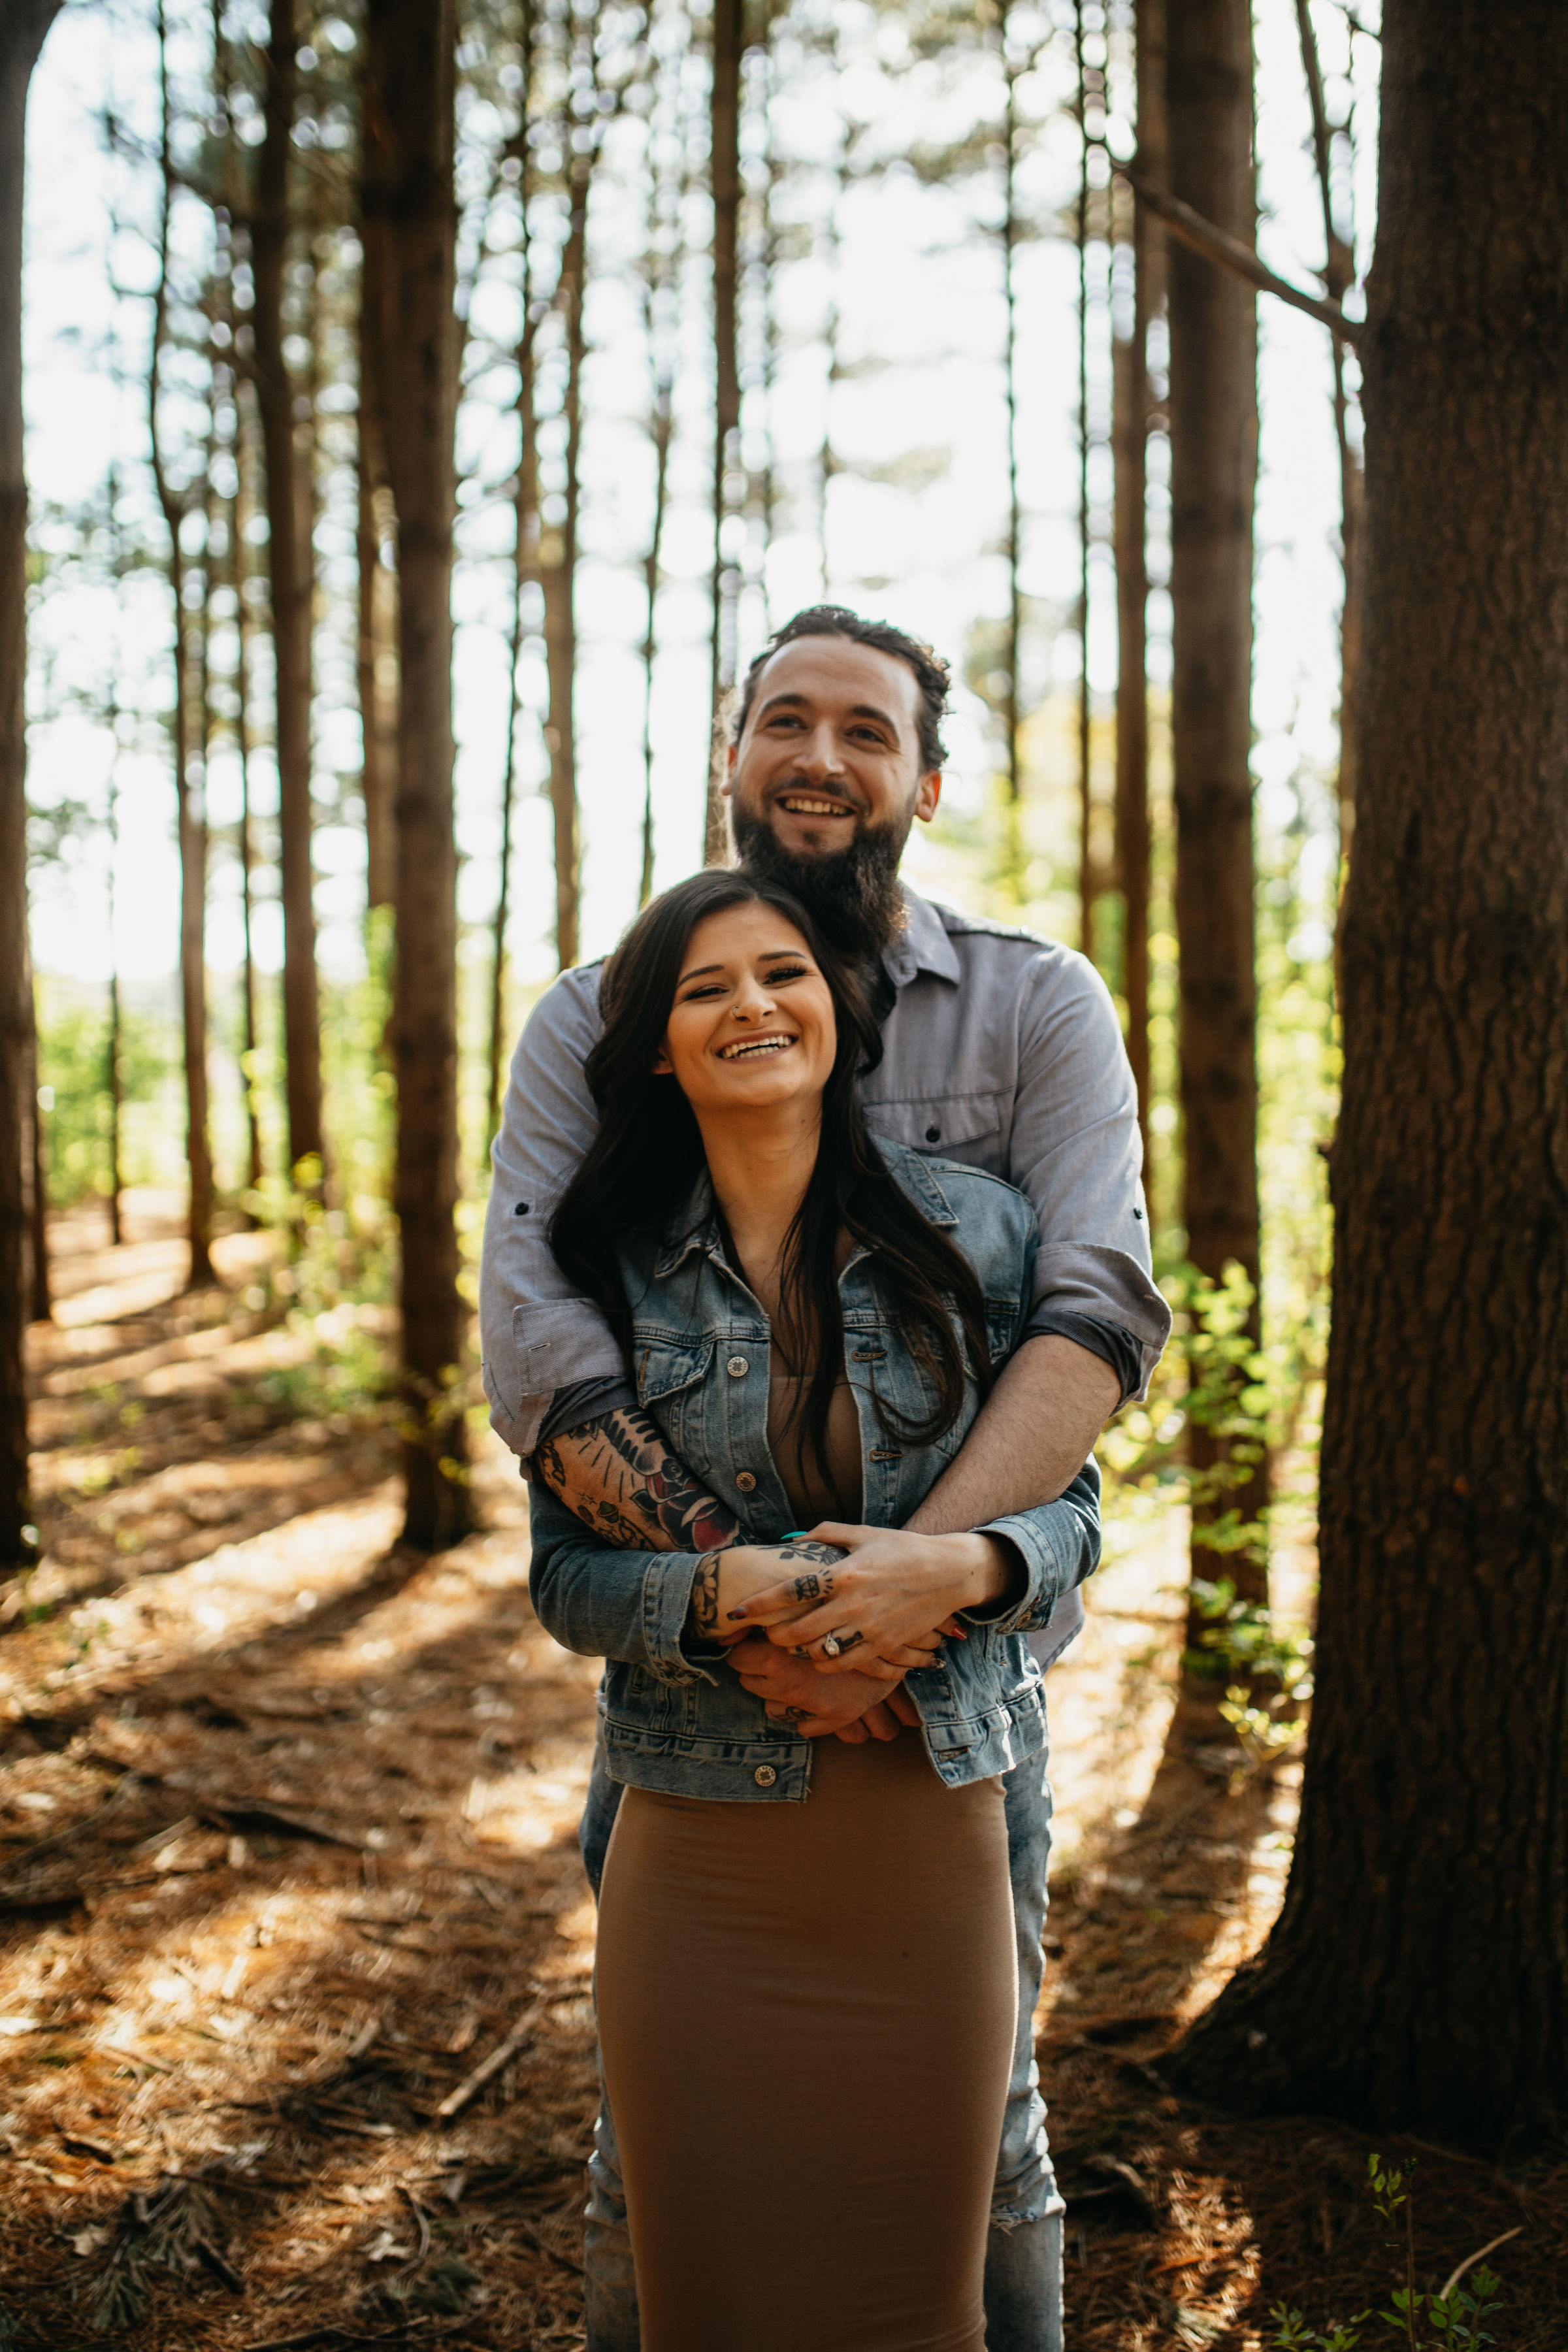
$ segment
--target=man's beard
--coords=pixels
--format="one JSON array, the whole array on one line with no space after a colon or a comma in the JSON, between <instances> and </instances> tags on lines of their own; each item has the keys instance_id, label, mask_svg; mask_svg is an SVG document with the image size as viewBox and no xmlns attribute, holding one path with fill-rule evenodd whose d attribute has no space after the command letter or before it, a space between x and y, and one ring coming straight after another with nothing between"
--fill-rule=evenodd
<instances>
[{"instance_id":1,"label":"man's beard","mask_svg":"<svg viewBox=\"0 0 1568 2352\"><path fill-rule=\"evenodd\" d=\"M744 814L731 803L731 821L741 864L750 874L783 884L801 900L832 947L846 956L868 960L879 957L906 923L906 911L897 871L910 826L857 827L856 838L842 850L808 856L797 856L783 848L764 817Z\"/></svg>"}]
</instances>

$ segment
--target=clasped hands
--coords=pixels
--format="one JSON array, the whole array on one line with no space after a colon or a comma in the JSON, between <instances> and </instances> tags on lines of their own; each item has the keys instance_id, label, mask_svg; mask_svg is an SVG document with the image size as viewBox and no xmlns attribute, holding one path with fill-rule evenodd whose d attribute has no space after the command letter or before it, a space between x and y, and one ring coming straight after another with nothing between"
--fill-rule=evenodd
<instances>
[{"instance_id":1,"label":"clasped hands","mask_svg":"<svg viewBox=\"0 0 1568 2352\"><path fill-rule=\"evenodd\" d=\"M707 1636L727 1645L744 1686L763 1699L768 1716L814 1737L831 1731L850 1741L896 1738L900 1726L918 1723L918 1712L901 1684L906 1672L928 1664L944 1639L967 1638L955 1612L1005 1596L1014 1575L1008 1550L987 1537L966 1533L935 1536L825 1521L803 1537L774 1546L737 1545L703 1561L694 1604Z\"/></svg>"}]
</instances>

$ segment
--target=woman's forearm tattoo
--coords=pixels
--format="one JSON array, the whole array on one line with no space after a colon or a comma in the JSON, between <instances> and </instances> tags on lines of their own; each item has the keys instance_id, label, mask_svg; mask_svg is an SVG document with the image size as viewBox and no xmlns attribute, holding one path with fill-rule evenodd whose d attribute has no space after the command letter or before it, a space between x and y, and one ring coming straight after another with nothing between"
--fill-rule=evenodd
<instances>
[{"instance_id":1,"label":"woman's forearm tattoo","mask_svg":"<svg viewBox=\"0 0 1568 2352\"><path fill-rule=\"evenodd\" d=\"M651 1417L637 1410L619 1408L542 1444L534 1454L535 1472L552 1493L604 1541L620 1548L702 1551L724 1549L742 1534L740 1519L703 1486L671 1452Z\"/></svg>"},{"instance_id":2,"label":"woman's forearm tattoo","mask_svg":"<svg viewBox=\"0 0 1568 2352\"><path fill-rule=\"evenodd\" d=\"M690 1611L697 1632L710 1639L717 1639L719 1633L719 1601L720 1566L717 1554L710 1553L700 1561L694 1577L691 1593Z\"/></svg>"}]
</instances>

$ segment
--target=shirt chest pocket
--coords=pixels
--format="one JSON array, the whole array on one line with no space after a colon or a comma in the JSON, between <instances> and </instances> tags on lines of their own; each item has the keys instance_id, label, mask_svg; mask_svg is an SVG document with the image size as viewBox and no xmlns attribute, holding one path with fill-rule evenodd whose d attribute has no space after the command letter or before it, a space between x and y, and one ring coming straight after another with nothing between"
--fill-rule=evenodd
<instances>
[{"instance_id":1,"label":"shirt chest pocket","mask_svg":"<svg viewBox=\"0 0 1568 2352\"><path fill-rule=\"evenodd\" d=\"M674 1334L639 1324L633 1327L633 1364L639 1402L658 1424L671 1448L694 1467L693 1457L705 1450L708 1418L708 1382L717 1344L713 1337Z\"/></svg>"},{"instance_id":2,"label":"shirt chest pocket","mask_svg":"<svg viewBox=\"0 0 1568 2352\"><path fill-rule=\"evenodd\" d=\"M908 1100L865 1100L867 1122L875 1133L929 1155L945 1158L996 1174L1003 1173L1001 1099L994 1092L923 1097Z\"/></svg>"}]
</instances>

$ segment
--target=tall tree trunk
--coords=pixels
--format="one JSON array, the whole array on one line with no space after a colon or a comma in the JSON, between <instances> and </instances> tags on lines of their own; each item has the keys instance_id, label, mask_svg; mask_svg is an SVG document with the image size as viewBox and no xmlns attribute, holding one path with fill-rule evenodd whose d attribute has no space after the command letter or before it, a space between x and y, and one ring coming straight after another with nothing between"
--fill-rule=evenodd
<instances>
[{"instance_id":1,"label":"tall tree trunk","mask_svg":"<svg viewBox=\"0 0 1568 2352\"><path fill-rule=\"evenodd\" d=\"M207 840L205 807L192 783L190 748L190 657L184 603L185 571L180 536L185 509L184 498L173 488L164 462L159 419L163 360L169 301L170 236L175 169L172 149L172 104L167 59L167 20L163 0L156 9L161 102L161 207L148 382L150 446L156 493L170 542L169 567L174 638L174 761L181 878L180 971L187 1126L189 1287L197 1287L216 1279L210 1259L214 1189L208 1126L207 1021L205 958L205 926Z\"/></svg>"},{"instance_id":2,"label":"tall tree trunk","mask_svg":"<svg viewBox=\"0 0 1568 2352\"><path fill-rule=\"evenodd\" d=\"M1321 1615L1303 1807L1285 1907L1269 1943L1193 2032L1184 2076L1225 2105L1335 2115L1486 2149L1559 2138L1568 2105L1568 1490L1563 1401L1568 1394L1568 740L1563 692L1568 664L1568 147L1562 135L1568 13L1519 0L1388 0L1384 9L1377 239L1361 346L1366 438L1364 637L1363 756L1343 932L1344 1097L1332 1158L1336 1281L1322 1456Z\"/></svg>"},{"instance_id":3,"label":"tall tree trunk","mask_svg":"<svg viewBox=\"0 0 1568 2352\"><path fill-rule=\"evenodd\" d=\"M1147 354L1149 328L1163 299L1163 249L1158 223L1144 206L1133 206L1131 215L1132 311L1131 336L1113 350L1114 533L1118 602L1119 668L1116 714L1115 857L1123 906L1123 992L1128 1010L1127 1046L1137 1087L1145 1188L1151 1189L1150 921L1152 882L1147 666L1147 449L1150 396ZM1138 152L1141 171L1162 186L1166 184L1164 126L1164 0L1136 0L1134 22Z\"/></svg>"},{"instance_id":4,"label":"tall tree trunk","mask_svg":"<svg viewBox=\"0 0 1568 2352\"><path fill-rule=\"evenodd\" d=\"M1340 715L1340 756L1337 782L1342 856L1348 854L1353 822L1359 746L1357 699L1361 602L1359 545L1363 486L1361 460L1349 437L1343 343L1338 334L1330 336L1333 375L1333 410L1341 480L1341 528L1343 589L1341 620L1342 677ZM1314 153L1320 189L1325 239L1324 290L1330 300L1340 305L1355 275L1352 245L1339 235L1334 221L1331 165L1331 141L1318 51L1308 0L1297 0L1299 35L1312 116Z\"/></svg>"},{"instance_id":5,"label":"tall tree trunk","mask_svg":"<svg viewBox=\"0 0 1568 2352\"><path fill-rule=\"evenodd\" d=\"M109 1195L108 1202L110 1246L120 1246L123 1239L121 1206L122 1182L122 1127L123 1103L121 1008L116 940L116 873L119 845L118 781L118 709L111 703L110 719L115 734L109 783L107 822L110 860L106 930L110 960L104 1081L109 1117L108 1156Z\"/></svg>"},{"instance_id":6,"label":"tall tree trunk","mask_svg":"<svg viewBox=\"0 0 1568 2352\"><path fill-rule=\"evenodd\" d=\"M638 905L645 908L652 895L655 854L653 699L658 645L658 600L662 579L663 541L668 506L669 457L673 435L674 357L670 321L662 315L660 298L672 290L679 279L678 255L664 248L667 229L679 236L679 199L671 209L650 138L649 179L643 289L643 322L652 394L647 426L654 461L653 511L644 564L646 625L641 649L644 675L643 741L644 802ZM771 512L764 509L764 528L771 532Z\"/></svg>"},{"instance_id":7,"label":"tall tree trunk","mask_svg":"<svg viewBox=\"0 0 1568 2352\"><path fill-rule=\"evenodd\" d=\"M454 832L450 596L455 495L455 0L368 0L365 50L363 194L366 237L364 346L371 393L378 406L397 520L401 686L398 747L396 938L392 1035L398 1098L394 1200L401 1228L403 1346L410 1429L405 1444L406 1542L431 1550L455 1541L473 1524L463 1417L453 1390L466 1350L468 1316L458 1287L457 855Z\"/></svg>"},{"instance_id":8,"label":"tall tree trunk","mask_svg":"<svg viewBox=\"0 0 1568 2352\"><path fill-rule=\"evenodd\" d=\"M374 419L362 387L358 421L358 691L363 742L362 786L365 816L367 856L367 904L371 908L393 905L395 894L395 823L397 728L396 656L396 580L384 560L375 496L384 482L384 467L374 463Z\"/></svg>"},{"instance_id":9,"label":"tall tree trunk","mask_svg":"<svg viewBox=\"0 0 1568 2352\"><path fill-rule=\"evenodd\" d=\"M1173 626L1173 731L1176 922L1180 956L1179 1049L1184 1132L1184 1211L1190 1261L1217 1281L1229 1263L1239 1263L1254 1290L1248 1336L1259 1337L1259 1215L1258 1181L1252 782L1249 772L1253 508L1257 465L1256 296L1247 282L1173 242L1169 252ZM1251 247L1255 236L1251 25L1248 0L1184 0L1166 24L1170 187L1217 226ZM1203 1520L1235 1510L1250 1524L1268 1502L1267 1465L1255 1447L1193 1424L1190 1456L1203 1491L1218 1486L1211 1505L1194 1508L1194 1572L1212 1577L1217 1556L1203 1543ZM1226 1553L1223 1565L1245 1598L1267 1599L1267 1562L1261 1545Z\"/></svg>"},{"instance_id":10,"label":"tall tree trunk","mask_svg":"<svg viewBox=\"0 0 1568 2352\"><path fill-rule=\"evenodd\" d=\"M36 1090L29 1092L32 983L27 941L25 678L27 516L23 441L21 316L25 117L29 77L60 0L16 0L0 17L0 1566L11 1568L31 1558L25 1335L26 1301L31 1284L31 1199Z\"/></svg>"},{"instance_id":11,"label":"tall tree trunk","mask_svg":"<svg viewBox=\"0 0 1568 2352\"><path fill-rule=\"evenodd\" d=\"M744 0L712 0L710 168L713 214L712 286L715 388L712 490L713 548L710 583L710 754L704 835L704 862L722 866L729 856L729 834L721 789L726 698L736 678L739 567L725 547L731 507L727 478L739 463L740 390L737 347L737 255L741 185L739 147L741 69L744 41Z\"/></svg>"},{"instance_id":12,"label":"tall tree trunk","mask_svg":"<svg viewBox=\"0 0 1568 2352\"><path fill-rule=\"evenodd\" d=\"M1079 620L1080 639L1080 671L1078 693L1077 727L1079 807L1079 950L1092 961L1095 955L1095 896L1089 667L1089 613L1091 528L1089 475L1089 468L1088 258L1089 229L1089 149L1087 123L1088 99L1083 0L1076 0L1074 24L1080 150L1080 166L1075 221L1078 287L1078 513L1079 552Z\"/></svg>"},{"instance_id":13,"label":"tall tree trunk","mask_svg":"<svg viewBox=\"0 0 1568 2352\"><path fill-rule=\"evenodd\" d=\"M31 1281L30 1312L33 1322L52 1321L52 1299L48 1245L47 1145L47 1126L39 1083L41 1076L35 994L34 998L29 1083L33 1100L31 1207L32 1211Z\"/></svg>"},{"instance_id":14,"label":"tall tree trunk","mask_svg":"<svg viewBox=\"0 0 1568 2352\"><path fill-rule=\"evenodd\" d=\"M232 686L235 700L235 737L242 802L237 834L241 886L242 944L242 1035L241 1076L247 1124L247 1189L253 1192L260 1186L264 1172L257 1069L258 1043L255 964L253 952L254 865L250 776L249 680L249 614L247 594L246 530L250 506L242 383L237 373L232 384L234 423L232 453L236 484L227 512L229 582L236 602L237 653ZM247 1213L253 1226L260 1222L255 1211Z\"/></svg>"},{"instance_id":15,"label":"tall tree trunk","mask_svg":"<svg viewBox=\"0 0 1568 2352\"><path fill-rule=\"evenodd\" d=\"M311 632L313 582L309 488L302 478L293 382L284 356L283 290L290 226L289 168L297 96L300 32L295 0L271 0L257 205L251 231L255 371L265 462L276 695L275 742L279 779L279 863L284 932L283 996L289 1169L324 1156L319 1006L311 872Z\"/></svg>"},{"instance_id":16,"label":"tall tree trunk","mask_svg":"<svg viewBox=\"0 0 1568 2352\"><path fill-rule=\"evenodd\" d=\"M531 241L532 171L530 136L533 90L534 21L533 0L523 0L520 34L521 86L519 97L519 126L511 145L518 161L521 247L519 331L513 357L517 372L518 461L513 497L512 612L508 644L508 711L501 799L501 832L497 899L492 926L492 975L484 1152L487 1167L491 1143L499 1129L506 1034L507 933L510 916L519 726L521 712L519 671L524 635L524 589L539 571L539 488L534 405L536 331Z\"/></svg>"},{"instance_id":17,"label":"tall tree trunk","mask_svg":"<svg viewBox=\"0 0 1568 2352\"><path fill-rule=\"evenodd\" d=\"M1018 425L1016 264L1020 226L1017 209L1018 128L1016 86L1018 77L1009 52L1010 7L1002 8L998 27L1005 87L1002 150L1003 197L1001 227L1004 305L1004 378L1007 485L1006 557L1008 582L1003 709L1007 793L1005 859L1008 886L1016 906L1023 903L1026 853L1023 835L1023 760L1020 669L1022 636L1022 525L1018 470Z\"/></svg>"},{"instance_id":18,"label":"tall tree trunk","mask_svg":"<svg viewBox=\"0 0 1568 2352\"><path fill-rule=\"evenodd\" d=\"M852 135L848 119L840 115L838 150L826 223L825 245L825 273L826 283L826 308L823 330L825 365L823 432L817 464L818 530L822 599L826 603L832 595L829 525L832 481L840 468L833 439L837 388L841 378L840 322L838 290L842 218L850 178Z\"/></svg>"},{"instance_id":19,"label":"tall tree trunk","mask_svg":"<svg viewBox=\"0 0 1568 2352\"><path fill-rule=\"evenodd\" d=\"M574 687L576 660L575 584L579 510L583 365L585 351L583 314L585 276L587 209L594 153L574 153L570 167L570 212L556 293L566 343L564 515L560 528L541 549L549 701L546 740L550 760L550 793L553 815L558 967L564 971L578 961L580 894Z\"/></svg>"}]
</instances>

